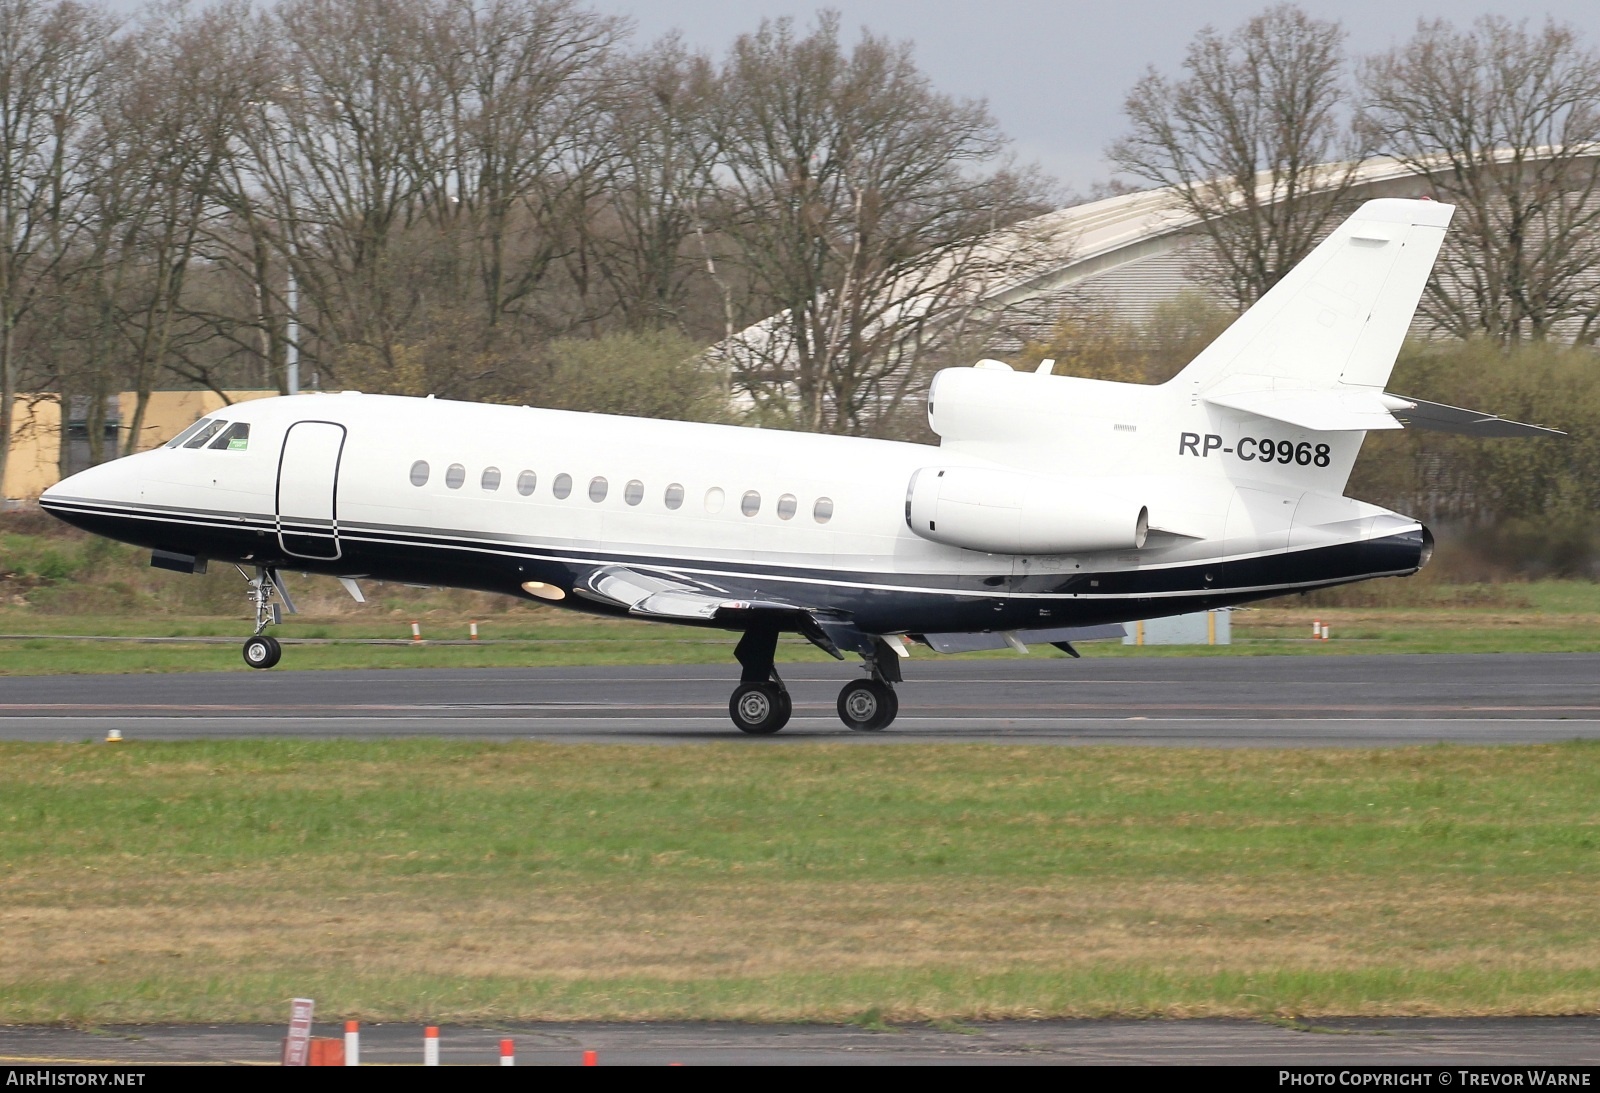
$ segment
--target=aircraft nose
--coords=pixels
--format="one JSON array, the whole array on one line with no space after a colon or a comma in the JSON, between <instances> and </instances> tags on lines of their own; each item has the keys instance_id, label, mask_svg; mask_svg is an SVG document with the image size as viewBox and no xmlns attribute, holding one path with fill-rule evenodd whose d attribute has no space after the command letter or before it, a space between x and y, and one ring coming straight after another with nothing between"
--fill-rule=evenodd
<instances>
[{"instance_id":1,"label":"aircraft nose","mask_svg":"<svg viewBox=\"0 0 1600 1093\"><path fill-rule=\"evenodd\" d=\"M127 469L118 465L125 460L116 460L109 463L98 465L71 475L45 490L40 497L40 507L54 516L74 525L103 532L99 527L89 527L86 519L98 523L97 517L104 517L104 507L132 500L131 488L137 488Z\"/></svg>"}]
</instances>

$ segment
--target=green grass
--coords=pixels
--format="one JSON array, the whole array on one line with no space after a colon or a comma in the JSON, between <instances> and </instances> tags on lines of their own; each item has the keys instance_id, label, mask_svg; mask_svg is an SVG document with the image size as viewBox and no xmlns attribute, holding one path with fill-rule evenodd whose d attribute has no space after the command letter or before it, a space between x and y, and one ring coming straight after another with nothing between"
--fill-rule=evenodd
<instances>
[{"instance_id":1,"label":"green grass","mask_svg":"<svg viewBox=\"0 0 1600 1093\"><path fill-rule=\"evenodd\" d=\"M899 1022L1008 1016L1594 1012L1600 1008L1600 823L1600 745L1276 752L1154 749L768 747L752 741L667 748L392 742L248 742L0 747L0 1022L274 1019L291 994L316 996L320 1012L378 1019L714 1018Z\"/></svg>"}]
</instances>

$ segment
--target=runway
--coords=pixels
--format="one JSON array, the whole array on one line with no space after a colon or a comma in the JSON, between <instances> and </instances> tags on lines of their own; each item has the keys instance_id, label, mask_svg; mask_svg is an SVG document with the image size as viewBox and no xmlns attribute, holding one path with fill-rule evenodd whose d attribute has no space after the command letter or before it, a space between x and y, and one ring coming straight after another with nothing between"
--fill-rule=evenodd
<instances>
[{"instance_id":1,"label":"runway","mask_svg":"<svg viewBox=\"0 0 1600 1093\"><path fill-rule=\"evenodd\" d=\"M899 719L884 733L846 731L833 712L836 690L859 671L849 665L796 665L784 672L797 709L785 731L771 738L744 737L730 725L725 706L738 674L734 666L362 671L282 671L161 675L15 677L0 679L0 740L65 741L100 739L113 727L130 739L162 740L251 737L372 737L435 736L466 739L665 744L740 739L756 745L836 740L865 744L986 742L1004 744L1117 744L1246 747L1386 746L1440 742L1523 743L1600 738L1600 655L1409 655L973 660L918 657L906 663Z\"/></svg>"},{"instance_id":2,"label":"runway","mask_svg":"<svg viewBox=\"0 0 1600 1093\"><path fill-rule=\"evenodd\" d=\"M1393 1066L1592 1066L1600 1059L1599 1023L1592 1017L1563 1018L1329 1019L1287 1026L1244 1020L1098 1020L976 1023L945 1029L912 1026L883 1032L840 1026L660 1022L450 1026L440 1029L442 1065L494 1065L502 1038L512 1037L517 1065L580 1065L585 1050L595 1050L599 1065L1052 1065L1207 1064L1342 1067ZM88 1029L0 1027L0 1065L272 1065L279 1059L283 1025L109 1027ZM363 1026L360 1059L368 1065L420 1064L423 1028L400 1024ZM340 1025L318 1026L316 1035L339 1036Z\"/></svg>"}]
</instances>

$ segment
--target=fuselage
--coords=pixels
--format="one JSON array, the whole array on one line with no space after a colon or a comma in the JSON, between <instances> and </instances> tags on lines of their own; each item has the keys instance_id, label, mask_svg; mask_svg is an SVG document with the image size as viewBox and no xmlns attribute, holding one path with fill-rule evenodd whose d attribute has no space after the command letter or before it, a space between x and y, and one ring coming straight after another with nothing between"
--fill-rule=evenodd
<instances>
[{"instance_id":1,"label":"fuselage","mask_svg":"<svg viewBox=\"0 0 1600 1093\"><path fill-rule=\"evenodd\" d=\"M1152 450L1172 453L1097 475L1094 488L1148 497L1151 533L1139 548L1032 554L989 553L932 542L909 524L908 484L925 467L1006 467L984 446L927 445L439 400L346 393L272 398L229 407L214 414L207 437L119 459L65 479L40 499L44 509L91 532L173 554L337 576L469 588L533 599L529 586L560 590L562 605L597 611L626 610L582 591L591 576L608 565L682 577L739 599L776 601L837 613L868 634L1025 630L1152 618L1416 569L1426 560L1429 538L1418 522L1274 471L1254 481L1249 466L1187 439L1227 435L1228 450L1260 451L1259 420L1208 407L1204 422L1144 421ZM1070 464L1027 468L1044 476L1041 488L1071 491L1087 482ZM1355 447L1334 453L1336 473L1354 459Z\"/></svg>"}]
</instances>

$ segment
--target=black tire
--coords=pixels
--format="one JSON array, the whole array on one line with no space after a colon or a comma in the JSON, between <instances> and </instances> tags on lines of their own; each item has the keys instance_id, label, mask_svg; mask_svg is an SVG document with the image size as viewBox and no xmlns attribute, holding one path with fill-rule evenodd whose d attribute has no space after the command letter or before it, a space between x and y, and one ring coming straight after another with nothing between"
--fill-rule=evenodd
<instances>
[{"instance_id":1,"label":"black tire","mask_svg":"<svg viewBox=\"0 0 1600 1093\"><path fill-rule=\"evenodd\" d=\"M729 703L730 716L739 729L747 734L764 735L778 732L787 723L792 712L792 702L784 689L772 682L742 683L734 692Z\"/></svg>"},{"instance_id":2,"label":"black tire","mask_svg":"<svg viewBox=\"0 0 1600 1093\"><path fill-rule=\"evenodd\" d=\"M892 723L898 712L898 699L892 687L876 680L854 680L841 690L837 703L838 714L846 726L855 731L879 731Z\"/></svg>"},{"instance_id":3,"label":"black tire","mask_svg":"<svg viewBox=\"0 0 1600 1093\"><path fill-rule=\"evenodd\" d=\"M281 645L274 637L259 635L247 640L244 644L242 653L244 661L249 667L257 669L270 669L278 663L282 654Z\"/></svg>"}]
</instances>

